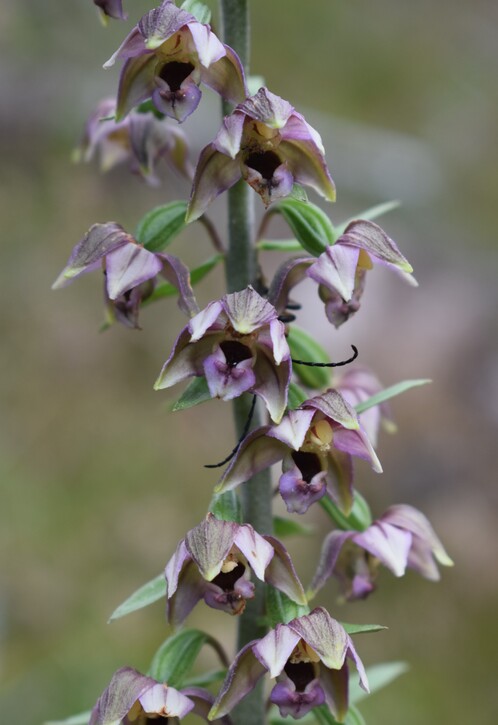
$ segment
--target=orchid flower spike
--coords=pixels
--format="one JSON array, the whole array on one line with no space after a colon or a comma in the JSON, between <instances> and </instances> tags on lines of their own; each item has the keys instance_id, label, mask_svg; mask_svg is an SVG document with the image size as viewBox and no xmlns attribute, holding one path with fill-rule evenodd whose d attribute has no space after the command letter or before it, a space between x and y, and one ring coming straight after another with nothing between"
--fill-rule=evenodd
<instances>
[{"instance_id":1,"label":"orchid flower spike","mask_svg":"<svg viewBox=\"0 0 498 725\"><path fill-rule=\"evenodd\" d=\"M313 708L327 703L337 721L343 722L348 710L348 692L349 668L346 659L353 660L359 675L361 687L368 693L368 680L361 660L357 654L351 639L340 623L333 619L322 607L315 609L309 614L294 619L287 624L279 624L262 639L251 642L240 651L230 669L209 715L210 719L222 716L228 712L250 692L265 672L278 681L270 693L270 701L278 706L282 717L290 716L296 719L303 717Z\"/></svg>"},{"instance_id":2,"label":"orchid flower spike","mask_svg":"<svg viewBox=\"0 0 498 725\"><path fill-rule=\"evenodd\" d=\"M263 87L256 94L239 105L230 116L226 116L215 140L202 150L197 166L186 221L193 221L203 214L210 202L242 178L259 194L266 206L275 200L289 195L295 182L309 186L329 201L335 201L335 188L325 162L323 145L319 135L289 103Z\"/></svg>"},{"instance_id":3,"label":"orchid flower spike","mask_svg":"<svg viewBox=\"0 0 498 725\"><path fill-rule=\"evenodd\" d=\"M273 421L280 422L286 407L291 371L290 353L285 336L285 325L278 320L276 309L249 286L240 292L226 295L220 300L212 302L203 310L193 317L177 338L172 353L164 365L155 386L156 390L166 388L191 376L205 376L212 397L217 397L223 400L231 400L249 391L262 398Z\"/></svg>"},{"instance_id":4,"label":"orchid flower spike","mask_svg":"<svg viewBox=\"0 0 498 725\"><path fill-rule=\"evenodd\" d=\"M191 317L199 311L191 286L189 270L178 258L168 254L150 252L142 246L116 222L109 222L104 224L94 224L84 237L74 248L65 267L52 286L53 290L66 286L79 276L100 268L104 271L106 300L116 318L127 326L138 327L138 315L140 303L152 293L156 279L159 275L164 277L179 290L179 308Z\"/></svg>"},{"instance_id":5,"label":"orchid flower spike","mask_svg":"<svg viewBox=\"0 0 498 725\"><path fill-rule=\"evenodd\" d=\"M376 472L382 472L380 463L355 411L336 390L330 389L323 394L306 401L296 410L290 410L279 425L258 428L246 437L220 482L216 492L229 490L248 480L254 475L277 462L282 461L282 474L279 481L279 490L289 512L305 513L310 505L328 493L345 514L350 513L353 502L353 486L352 455L368 461Z\"/></svg>"},{"instance_id":6,"label":"orchid flower spike","mask_svg":"<svg viewBox=\"0 0 498 725\"><path fill-rule=\"evenodd\" d=\"M142 674L130 667L125 667L115 672L109 685L100 697L92 711L89 725L143 725L165 719L173 725L180 722L188 713L192 712L207 720L207 714L215 699L209 692L197 687L184 688L180 691L174 688ZM218 721L228 725L232 721L228 717Z\"/></svg>"},{"instance_id":7,"label":"orchid flower spike","mask_svg":"<svg viewBox=\"0 0 498 725\"><path fill-rule=\"evenodd\" d=\"M111 67L117 59L124 59L119 85L116 116L119 122L135 106L149 97L160 112L182 123L197 108L202 94L199 88L201 81L232 103L238 103L246 97L245 79L241 63L235 52L216 37L209 26L198 22L193 15L178 7L170 0L164 0L159 7L148 12L132 30L122 44L103 67Z\"/></svg>"},{"instance_id":8,"label":"orchid flower spike","mask_svg":"<svg viewBox=\"0 0 498 725\"><path fill-rule=\"evenodd\" d=\"M440 575L436 564L452 567L453 563L426 517L418 510L408 505L396 505L390 507L381 518L376 521L364 531L333 531L324 540L318 568L310 588L313 595L321 588L330 576L336 577L339 581L343 595L348 601L366 598L376 588L375 581L381 563L397 577L403 576L408 568L412 568L425 578L434 581L439 580Z\"/></svg>"},{"instance_id":9,"label":"orchid flower spike","mask_svg":"<svg viewBox=\"0 0 498 725\"><path fill-rule=\"evenodd\" d=\"M193 170L188 158L188 143L185 135L178 125L166 120L160 120L151 113L132 112L120 122L115 122L115 101L111 99L103 99L97 106L87 120L81 145L75 152L75 160L88 162L97 154L99 158L101 171L105 172L124 162L129 162L130 170L151 185L157 185L159 180L155 173L156 166L160 159L164 158L172 168L191 181Z\"/></svg>"},{"instance_id":10,"label":"orchid flower spike","mask_svg":"<svg viewBox=\"0 0 498 725\"><path fill-rule=\"evenodd\" d=\"M175 553L167 565L165 572L167 583L168 619L175 627L182 623L196 604L203 598L208 606L237 616L244 611L247 599L254 598L254 585L251 581L251 571L259 579L273 585L299 604L307 603L304 592L286 548L273 537L259 535L251 526L220 520L209 513L205 520L189 532L179 544Z\"/></svg>"}]
</instances>

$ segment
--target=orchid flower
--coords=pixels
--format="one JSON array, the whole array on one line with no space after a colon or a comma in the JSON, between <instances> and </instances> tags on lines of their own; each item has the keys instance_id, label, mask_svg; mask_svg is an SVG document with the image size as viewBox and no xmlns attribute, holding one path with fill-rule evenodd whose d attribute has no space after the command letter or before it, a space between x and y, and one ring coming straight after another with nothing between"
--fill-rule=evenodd
<instances>
[{"instance_id":1,"label":"orchid flower","mask_svg":"<svg viewBox=\"0 0 498 725\"><path fill-rule=\"evenodd\" d=\"M93 0L94 4L99 8L104 16L111 17L115 19L126 20L128 15L123 11L122 0Z\"/></svg>"},{"instance_id":2,"label":"orchid flower","mask_svg":"<svg viewBox=\"0 0 498 725\"><path fill-rule=\"evenodd\" d=\"M117 59L124 59L119 85L116 117L119 122L135 106L149 97L160 112L182 122L197 108L202 94L199 88L201 82L213 89L228 101L235 103L242 101L246 95L244 73L239 59L235 52L217 38L208 26L198 22L193 15L178 7L170 0L164 0L159 7L152 10L143 16L104 67L111 67Z\"/></svg>"}]
</instances>

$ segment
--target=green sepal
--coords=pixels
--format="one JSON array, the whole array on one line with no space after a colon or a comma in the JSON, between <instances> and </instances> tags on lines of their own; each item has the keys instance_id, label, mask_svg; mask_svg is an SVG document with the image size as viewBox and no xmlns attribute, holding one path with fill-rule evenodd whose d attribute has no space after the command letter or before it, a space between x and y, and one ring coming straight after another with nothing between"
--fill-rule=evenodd
<instances>
[{"instance_id":1,"label":"green sepal","mask_svg":"<svg viewBox=\"0 0 498 725\"><path fill-rule=\"evenodd\" d=\"M67 718L63 720L52 721L46 721L43 725L88 725L91 715L91 711L87 711Z\"/></svg>"},{"instance_id":2,"label":"green sepal","mask_svg":"<svg viewBox=\"0 0 498 725\"><path fill-rule=\"evenodd\" d=\"M209 24L211 20L211 11L204 3L199 0L184 0L180 8L188 12L194 16L199 23L205 24Z\"/></svg>"},{"instance_id":3,"label":"green sepal","mask_svg":"<svg viewBox=\"0 0 498 725\"><path fill-rule=\"evenodd\" d=\"M380 690L408 671L409 667L406 662L397 661L393 662L378 664L367 668L367 674L370 690L370 695ZM356 680L350 680L350 703L355 704L370 696L360 686Z\"/></svg>"},{"instance_id":4,"label":"green sepal","mask_svg":"<svg viewBox=\"0 0 498 725\"><path fill-rule=\"evenodd\" d=\"M190 282L192 286L198 283L224 258L224 254L218 254L209 258L199 266L190 270ZM144 306L164 297L174 296L178 295L178 289L173 285L167 281L163 281L156 285L151 295L143 301L142 306Z\"/></svg>"},{"instance_id":5,"label":"green sepal","mask_svg":"<svg viewBox=\"0 0 498 725\"><path fill-rule=\"evenodd\" d=\"M291 325L288 330L287 341L290 349L292 358L309 362L330 363L330 358L322 347L307 333L296 325ZM293 371L303 384L313 389L322 389L330 386L331 376L329 368L316 367L294 364Z\"/></svg>"},{"instance_id":6,"label":"green sepal","mask_svg":"<svg viewBox=\"0 0 498 725\"><path fill-rule=\"evenodd\" d=\"M327 246L334 243L336 236L333 226L329 218L318 206L300 199L287 198L273 204L268 213L273 214L278 213L282 215L296 237L303 249L314 256L320 256Z\"/></svg>"},{"instance_id":7,"label":"green sepal","mask_svg":"<svg viewBox=\"0 0 498 725\"><path fill-rule=\"evenodd\" d=\"M148 606L162 598L166 598L167 588L164 572L156 577L145 584L137 590L113 611L108 621L109 623L124 616Z\"/></svg>"},{"instance_id":8,"label":"green sepal","mask_svg":"<svg viewBox=\"0 0 498 725\"><path fill-rule=\"evenodd\" d=\"M187 202L181 201L175 201L168 204L157 207L145 214L138 224L135 233L135 237L139 243L143 245L146 250L153 252L157 252L161 251L172 242L172 240L186 227L185 218L187 206Z\"/></svg>"},{"instance_id":9,"label":"green sepal","mask_svg":"<svg viewBox=\"0 0 498 725\"><path fill-rule=\"evenodd\" d=\"M149 671L149 676L160 682L166 682L171 686L178 689L183 686L187 675L194 663L202 647L206 644L210 644L220 656L221 650L217 642L209 635L199 630L187 629L178 632L165 640L153 657Z\"/></svg>"},{"instance_id":10,"label":"green sepal","mask_svg":"<svg viewBox=\"0 0 498 725\"><path fill-rule=\"evenodd\" d=\"M212 399L208 386L206 378L203 376L199 376L194 378L177 401L173 405L171 409L174 412L185 410L194 406Z\"/></svg>"},{"instance_id":11,"label":"green sepal","mask_svg":"<svg viewBox=\"0 0 498 725\"><path fill-rule=\"evenodd\" d=\"M372 523L372 516L368 504L362 495L358 491L354 491L354 497L353 506L349 516L342 513L335 503L327 496L323 497L319 502L322 507L335 524L341 529L345 531L353 530L360 531L366 530Z\"/></svg>"},{"instance_id":12,"label":"green sepal","mask_svg":"<svg viewBox=\"0 0 498 725\"><path fill-rule=\"evenodd\" d=\"M293 410L297 408L308 399L307 393L298 385L295 382L291 381L289 386L288 397L288 409Z\"/></svg>"},{"instance_id":13,"label":"green sepal","mask_svg":"<svg viewBox=\"0 0 498 725\"><path fill-rule=\"evenodd\" d=\"M406 380L387 388L372 396L366 400L356 405L355 408L356 412L360 414L372 407L380 404L414 387L421 386L432 382L432 379L415 379L413 380Z\"/></svg>"},{"instance_id":14,"label":"green sepal","mask_svg":"<svg viewBox=\"0 0 498 725\"><path fill-rule=\"evenodd\" d=\"M234 490L233 490L220 494L214 494L209 507L209 511L218 519L226 521L230 521L241 524L243 521L242 511L239 498Z\"/></svg>"},{"instance_id":15,"label":"green sepal","mask_svg":"<svg viewBox=\"0 0 498 725\"><path fill-rule=\"evenodd\" d=\"M360 219L370 221L372 221L396 209L400 206L401 202L397 200L382 203L374 206L348 219L335 227L337 238L343 234L348 225L353 221Z\"/></svg>"},{"instance_id":16,"label":"green sepal","mask_svg":"<svg viewBox=\"0 0 498 725\"><path fill-rule=\"evenodd\" d=\"M354 635L364 633L376 632L388 629L388 627L382 625L374 624L356 624L346 623L341 621L340 623L345 630L349 635Z\"/></svg>"},{"instance_id":17,"label":"green sepal","mask_svg":"<svg viewBox=\"0 0 498 725\"><path fill-rule=\"evenodd\" d=\"M314 534L314 527L310 525L306 525L299 522L294 519L291 519L278 516L273 516L273 528L275 536L279 539L297 535L304 536L309 536Z\"/></svg>"},{"instance_id":18,"label":"green sepal","mask_svg":"<svg viewBox=\"0 0 498 725\"><path fill-rule=\"evenodd\" d=\"M300 605L290 599L287 595L268 584L266 590L266 614L265 621L269 628L274 628L277 624L282 623L286 624L294 618L309 614L310 610L308 606Z\"/></svg>"}]
</instances>

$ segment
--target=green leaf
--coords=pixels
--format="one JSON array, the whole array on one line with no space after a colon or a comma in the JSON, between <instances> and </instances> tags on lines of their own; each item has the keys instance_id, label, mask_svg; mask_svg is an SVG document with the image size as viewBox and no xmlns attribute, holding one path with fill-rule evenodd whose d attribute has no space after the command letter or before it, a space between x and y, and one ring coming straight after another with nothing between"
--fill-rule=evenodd
<instances>
[{"instance_id":1,"label":"green leaf","mask_svg":"<svg viewBox=\"0 0 498 725\"><path fill-rule=\"evenodd\" d=\"M43 724L46 725L88 725L89 719L90 721L91 711L86 712L75 715L63 720L53 721L48 721Z\"/></svg>"},{"instance_id":2,"label":"green leaf","mask_svg":"<svg viewBox=\"0 0 498 725\"><path fill-rule=\"evenodd\" d=\"M183 687L200 687L204 688L209 686L214 683L221 681L225 678L227 671L225 668L220 670L214 670L191 678L187 678L183 683Z\"/></svg>"},{"instance_id":3,"label":"green leaf","mask_svg":"<svg viewBox=\"0 0 498 725\"><path fill-rule=\"evenodd\" d=\"M205 24L209 24L211 19L211 11L204 3L199 0L185 0L181 6L181 8L187 12L191 13L196 19L200 23Z\"/></svg>"},{"instance_id":4,"label":"green leaf","mask_svg":"<svg viewBox=\"0 0 498 725\"><path fill-rule=\"evenodd\" d=\"M114 611L108 621L111 622L149 605L166 596L167 588L164 572L142 586L137 590L120 605Z\"/></svg>"},{"instance_id":5,"label":"green leaf","mask_svg":"<svg viewBox=\"0 0 498 725\"><path fill-rule=\"evenodd\" d=\"M203 263L190 271L190 282L192 286L199 282L224 258L224 254L218 254L211 257ZM152 293L147 299L143 301L143 306L162 298L170 296L178 296L178 289L173 285L165 280L157 284Z\"/></svg>"},{"instance_id":6,"label":"green leaf","mask_svg":"<svg viewBox=\"0 0 498 725\"><path fill-rule=\"evenodd\" d=\"M312 710L315 716L316 722L320 725L337 725L337 720L334 718L327 705L322 705Z\"/></svg>"},{"instance_id":7,"label":"green leaf","mask_svg":"<svg viewBox=\"0 0 498 725\"><path fill-rule=\"evenodd\" d=\"M400 676L408 671L409 667L406 663L398 661L380 664L367 668L367 674L371 695L388 685ZM368 697L368 694L361 688L356 679L350 678L350 703L355 704Z\"/></svg>"},{"instance_id":8,"label":"green leaf","mask_svg":"<svg viewBox=\"0 0 498 725\"><path fill-rule=\"evenodd\" d=\"M300 244L297 240L292 239L288 240L260 240L257 244L258 249L268 251L291 252L299 252L302 248Z\"/></svg>"},{"instance_id":9,"label":"green leaf","mask_svg":"<svg viewBox=\"0 0 498 725\"><path fill-rule=\"evenodd\" d=\"M297 617L309 614L309 607L298 604L290 599L287 595L268 584L266 590L266 622L270 628L274 628L279 623L287 623Z\"/></svg>"},{"instance_id":10,"label":"green leaf","mask_svg":"<svg viewBox=\"0 0 498 725\"><path fill-rule=\"evenodd\" d=\"M316 205L297 199L287 198L273 204L268 214L281 213L301 245L306 251L315 256L319 256L327 246L334 243L336 237L332 223L326 214Z\"/></svg>"},{"instance_id":11,"label":"green leaf","mask_svg":"<svg viewBox=\"0 0 498 725\"><path fill-rule=\"evenodd\" d=\"M429 379L415 379L413 380L406 380L387 388L372 396L365 401L356 405L355 409L358 415L374 406L384 402L412 388L433 382Z\"/></svg>"},{"instance_id":12,"label":"green leaf","mask_svg":"<svg viewBox=\"0 0 498 725\"><path fill-rule=\"evenodd\" d=\"M148 212L139 222L136 231L135 236L138 242L144 246L148 251L154 252L158 252L164 249L186 226L185 217L187 206L187 202L181 201L176 201L165 205L157 207Z\"/></svg>"},{"instance_id":13,"label":"green leaf","mask_svg":"<svg viewBox=\"0 0 498 725\"><path fill-rule=\"evenodd\" d=\"M293 360L300 360L308 362L329 363L330 359L324 349L307 333L296 325L289 326L287 339ZM322 389L330 386L331 374L328 368L306 366L293 363L293 371L303 384L314 389Z\"/></svg>"},{"instance_id":14,"label":"green leaf","mask_svg":"<svg viewBox=\"0 0 498 725\"><path fill-rule=\"evenodd\" d=\"M372 221L379 217L388 213L393 210L397 209L400 205L400 201L396 200L391 201L379 204L364 211L355 216L348 219L336 227L336 233L337 237L343 234L348 225L353 221L360 219L368 220Z\"/></svg>"},{"instance_id":15,"label":"green leaf","mask_svg":"<svg viewBox=\"0 0 498 725\"><path fill-rule=\"evenodd\" d=\"M173 687L178 688L182 687L187 674L193 665L203 645L213 642L212 638L205 633L198 630L187 629L182 630L165 640L154 655L149 672L150 676L161 682L166 682Z\"/></svg>"},{"instance_id":16,"label":"green leaf","mask_svg":"<svg viewBox=\"0 0 498 725\"><path fill-rule=\"evenodd\" d=\"M288 408L292 410L297 408L308 399L309 396L307 394L300 386L295 383L291 381L289 386L288 399Z\"/></svg>"},{"instance_id":17,"label":"green leaf","mask_svg":"<svg viewBox=\"0 0 498 725\"><path fill-rule=\"evenodd\" d=\"M386 626L375 624L352 624L343 622L339 622L349 635L353 635L363 633L375 632L388 629Z\"/></svg>"},{"instance_id":18,"label":"green leaf","mask_svg":"<svg viewBox=\"0 0 498 725\"><path fill-rule=\"evenodd\" d=\"M363 716L360 712L355 706L350 704L348 710L344 723L344 725L366 725L366 722Z\"/></svg>"},{"instance_id":19,"label":"green leaf","mask_svg":"<svg viewBox=\"0 0 498 725\"><path fill-rule=\"evenodd\" d=\"M210 504L209 509L218 519L226 521L232 521L238 523L242 523L242 512L240 502L236 492L233 490L220 494L215 494L212 499Z\"/></svg>"},{"instance_id":20,"label":"green leaf","mask_svg":"<svg viewBox=\"0 0 498 725\"><path fill-rule=\"evenodd\" d=\"M200 376L194 378L180 397L173 405L171 409L174 412L187 409L212 399L205 376Z\"/></svg>"},{"instance_id":21,"label":"green leaf","mask_svg":"<svg viewBox=\"0 0 498 725\"><path fill-rule=\"evenodd\" d=\"M303 524L293 519L290 519L278 516L273 516L274 533L277 538L283 538L297 535L308 536L313 535L315 528L311 525Z\"/></svg>"}]
</instances>

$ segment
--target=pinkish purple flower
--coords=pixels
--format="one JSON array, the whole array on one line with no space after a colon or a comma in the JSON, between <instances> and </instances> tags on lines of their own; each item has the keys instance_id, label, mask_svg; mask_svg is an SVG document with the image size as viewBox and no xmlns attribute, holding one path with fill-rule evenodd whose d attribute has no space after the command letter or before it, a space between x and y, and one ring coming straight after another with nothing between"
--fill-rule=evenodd
<instances>
[{"instance_id":1,"label":"pinkish purple flower","mask_svg":"<svg viewBox=\"0 0 498 725\"><path fill-rule=\"evenodd\" d=\"M123 667L114 674L109 685L98 700L92 712L89 725L143 725L165 719L171 723L179 723L188 713L192 712L207 720L207 714L215 699L209 692L197 687L184 688L180 691L143 674L129 667ZM220 721L228 725L232 721L227 717Z\"/></svg>"},{"instance_id":2,"label":"pinkish purple flower","mask_svg":"<svg viewBox=\"0 0 498 725\"><path fill-rule=\"evenodd\" d=\"M101 171L105 172L122 162L128 162L132 172L138 175L151 185L157 185L159 180L155 173L156 164L163 158L177 171L188 179L192 178L193 170L188 160L188 144L184 133L177 125L165 120L160 120L151 113L131 112L123 121L117 122L112 118L115 114L115 101L111 99L104 99L98 105L86 122L84 135L80 146L75 155L76 160L90 161L97 153L99 157Z\"/></svg>"},{"instance_id":3,"label":"pinkish purple flower","mask_svg":"<svg viewBox=\"0 0 498 725\"><path fill-rule=\"evenodd\" d=\"M333 531L324 539L319 565L311 586L312 594L316 593L331 575L339 580L344 597L349 601L366 598L376 587L375 582L379 565L383 564L397 577L403 576L407 568L412 568L428 580L438 580L440 577L436 562L445 566L452 566L453 562L449 557L426 517L413 507L406 505L396 505L390 507L381 518L376 521L364 531Z\"/></svg>"},{"instance_id":4,"label":"pinkish purple flower","mask_svg":"<svg viewBox=\"0 0 498 725\"><path fill-rule=\"evenodd\" d=\"M187 214L187 221L193 221L203 214L210 202L242 178L259 194L266 206L275 200L289 195L295 182L309 186L331 202L335 199L335 188L326 165L323 146L319 135L289 103L263 87L256 94L238 105L230 116L226 116L214 142L205 147L200 156L195 175L191 198Z\"/></svg>"},{"instance_id":5,"label":"pinkish purple flower","mask_svg":"<svg viewBox=\"0 0 498 725\"><path fill-rule=\"evenodd\" d=\"M279 422L286 408L288 387L291 374L290 353L285 336L285 325L278 320L276 309L249 286L240 292L226 295L220 300L212 302L192 319L179 335L172 352L165 364L155 385L156 389L167 388L191 376L205 376L212 397L228 400L235 398L246 392L251 392L262 398L273 421Z\"/></svg>"},{"instance_id":6,"label":"pinkish purple flower","mask_svg":"<svg viewBox=\"0 0 498 725\"><path fill-rule=\"evenodd\" d=\"M201 24L189 13L175 5L171 0L164 0L161 5L145 14L104 67L112 66L117 59L124 59L118 91L117 108L117 120L121 120L136 105L150 97L160 112L182 123L197 107L201 97L199 86L201 82L213 89L229 102L238 103L246 97L244 74L239 58L233 50L219 41L208 25Z\"/></svg>"},{"instance_id":7,"label":"pinkish purple flower","mask_svg":"<svg viewBox=\"0 0 498 725\"><path fill-rule=\"evenodd\" d=\"M283 717L290 716L298 720L312 709L326 702L336 719L342 723L348 710L348 692L349 668L346 659L352 659L358 671L361 687L368 693L368 683L364 667L346 630L322 608L316 608L309 614L294 619L287 624L279 624L262 639L251 642L240 651L231 667L210 713L210 718L219 717L228 712L253 689L265 671L278 680L270 695L270 701L277 705Z\"/></svg>"},{"instance_id":8,"label":"pinkish purple flower","mask_svg":"<svg viewBox=\"0 0 498 725\"><path fill-rule=\"evenodd\" d=\"M262 581L266 581L282 591L293 600L301 604L307 603L304 592L285 547L272 537L259 535L251 526L220 520L209 513L205 520L189 532L179 544L175 553L166 567L168 606L168 620L175 625L181 624L199 600L203 599L208 606L235 615L241 614L245 608L247 600L254 597L254 585L251 581L251 571Z\"/></svg>"},{"instance_id":9,"label":"pinkish purple flower","mask_svg":"<svg viewBox=\"0 0 498 725\"><path fill-rule=\"evenodd\" d=\"M282 461L282 474L279 481L279 489L289 512L305 513L310 505L328 493L344 513L349 514L353 501L353 483L352 457L356 456L368 461L376 472L381 472L382 468L373 448L354 410L336 390L332 389L307 401L299 409L289 411L279 425L261 427L245 438L218 486L218 492L229 490L250 479L253 475L277 462Z\"/></svg>"},{"instance_id":10,"label":"pinkish purple flower","mask_svg":"<svg viewBox=\"0 0 498 725\"><path fill-rule=\"evenodd\" d=\"M129 326L138 327L138 312L141 301L151 294L156 278L160 275L164 277L178 289L179 293L178 305L188 315L194 315L198 310L190 283L188 268L177 258L169 254L149 252L141 245L117 223L110 222L103 224L94 224L81 241L74 247L66 266L51 287L57 289L64 287L83 274L98 269L103 269L105 277L105 296L117 318Z\"/></svg>"},{"instance_id":11,"label":"pinkish purple flower","mask_svg":"<svg viewBox=\"0 0 498 725\"><path fill-rule=\"evenodd\" d=\"M126 20L128 15L123 11L122 0L93 0L94 4L101 10L104 16L111 17L115 19Z\"/></svg>"},{"instance_id":12,"label":"pinkish purple flower","mask_svg":"<svg viewBox=\"0 0 498 725\"><path fill-rule=\"evenodd\" d=\"M355 220L348 225L345 231L334 244L328 247L308 269L306 274L318 283L320 295L325 304L326 313L330 322L337 328L359 309L365 282L366 272L377 262L397 272L413 285L417 284L411 275L412 267L401 253L393 240L389 238L381 228L373 222L364 220Z\"/></svg>"}]
</instances>

